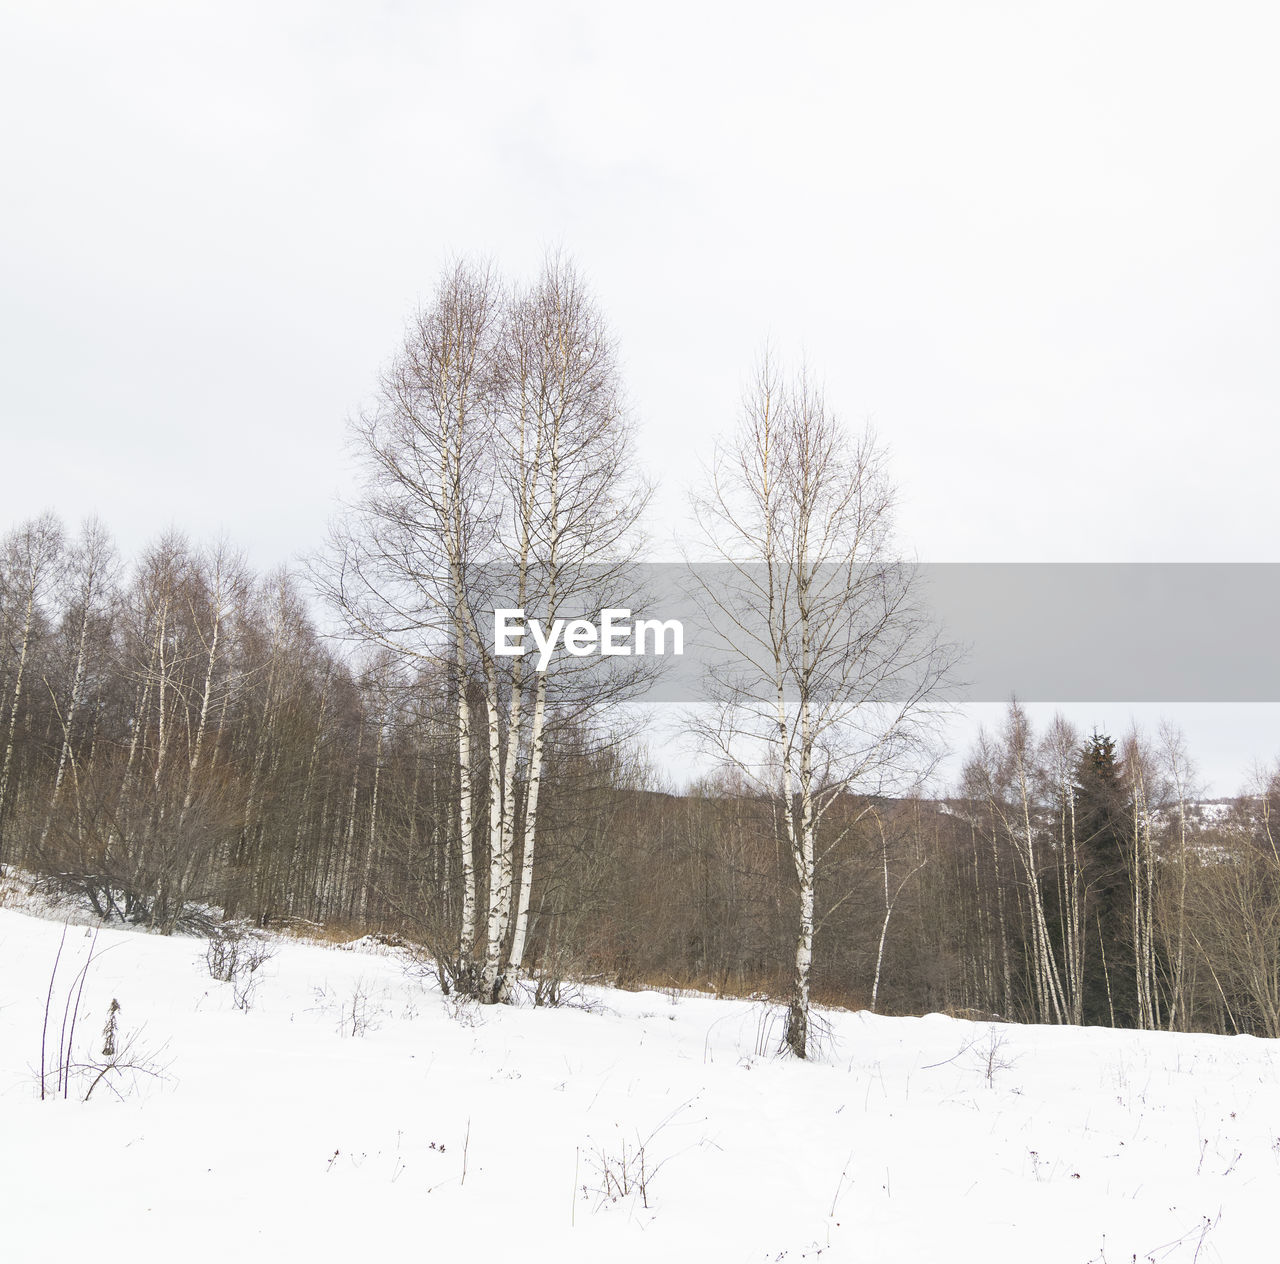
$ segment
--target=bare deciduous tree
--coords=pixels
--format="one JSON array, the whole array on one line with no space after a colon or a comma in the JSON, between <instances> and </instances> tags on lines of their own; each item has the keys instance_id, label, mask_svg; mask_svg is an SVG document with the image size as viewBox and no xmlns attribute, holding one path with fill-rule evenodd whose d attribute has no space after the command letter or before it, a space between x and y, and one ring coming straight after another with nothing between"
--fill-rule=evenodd
<instances>
[{"instance_id":1,"label":"bare deciduous tree","mask_svg":"<svg viewBox=\"0 0 1280 1264\"><path fill-rule=\"evenodd\" d=\"M489 1001L507 999L527 942L547 726L553 710L581 705L586 690L553 662L530 670L521 656L499 657L493 643L494 608L512 603L547 624L563 614L586 615L593 595L631 559L628 544L648 494L633 477L631 434L622 410L616 350L599 309L571 263L552 255L532 288L512 295L487 269L459 263L443 278L432 306L418 316L380 386L376 406L355 428L367 470L366 492L355 513L336 532L329 560L320 570L324 587L357 635L428 666L447 665L452 673L457 723L459 833L464 894L457 950L447 968L456 985ZM481 712L483 744L474 740L473 708ZM488 815L485 842L476 826L478 810Z\"/></svg>"},{"instance_id":2,"label":"bare deciduous tree","mask_svg":"<svg viewBox=\"0 0 1280 1264\"><path fill-rule=\"evenodd\" d=\"M0 863L5 858L3 845L6 810L11 796L17 726L33 639L41 614L40 604L57 576L63 548L61 525L53 515L47 513L16 528L0 545L0 653L6 692L1 701L6 704L4 754L0 764Z\"/></svg>"},{"instance_id":3,"label":"bare deciduous tree","mask_svg":"<svg viewBox=\"0 0 1280 1264\"><path fill-rule=\"evenodd\" d=\"M356 422L355 431L366 473L365 492L349 517L334 528L331 551L318 571L321 586L356 634L427 666L443 660L450 671L458 756L458 819L463 895L457 941L447 968L460 988L473 989L473 962L480 931L475 824L477 753L474 748L471 685L474 648L480 637L472 599L478 568L492 559L496 512L492 463L497 341L504 298L492 268L459 262L443 274L433 301L411 320L401 348L381 377L375 407ZM500 803L490 796L490 832L500 828ZM492 706L495 691L491 687L485 698ZM496 717L491 717L490 732L496 734Z\"/></svg>"},{"instance_id":4,"label":"bare deciduous tree","mask_svg":"<svg viewBox=\"0 0 1280 1264\"><path fill-rule=\"evenodd\" d=\"M61 739L54 782L40 838L41 851L46 843L68 766L74 771L74 736L83 699L86 671L89 663L91 631L106 620L117 576L117 565L114 547L104 526L94 518L85 523L68 560L66 602L69 618L65 623L74 640L74 657L69 688L58 712ZM45 682L56 701L56 691L52 682Z\"/></svg>"},{"instance_id":5,"label":"bare deciduous tree","mask_svg":"<svg viewBox=\"0 0 1280 1264\"><path fill-rule=\"evenodd\" d=\"M635 473L632 431L622 406L617 350L605 319L578 270L565 256L549 255L536 282L510 304L502 351L502 423L498 462L505 489L509 525L504 535L509 569L514 572L518 607L536 609L545 627L563 615L581 617L622 584L635 557L637 524L650 492ZM491 867L490 914L484 988L497 998L504 997L521 965L527 940L549 706L572 719L590 701L603 701L600 676L566 667L563 658L554 658L530 674L522 656L514 656L507 684L509 703L501 790L503 811L498 863ZM628 683L614 676L614 693ZM519 873L515 871L517 833L520 852ZM523 814L516 790L523 783Z\"/></svg>"},{"instance_id":6,"label":"bare deciduous tree","mask_svg":"<svg viewBox=\"0 0 1280 1264\"><path fill-rule=\"evenodd\" d=\"M870 431L852 438L828 411L821 394L804 374L785 385L766 356L748 392L738 430L719 450L694 508L707 545L724 565L702 587L708 619L722 629L730 658L707 674L710 712L694 723L704 747L737 768L777 803L778 829L793 861L799 893L786 1044L800 1058L810 1050L810 998L814 940L819 924L816 892L825 858L844 836L827 829L830 810L843 796L884 792L913 778L927 760L929 727L955 654L942 643L918 604L914 570L892 558L893 495L883 449Z\"/></svg>"}]
</instances>

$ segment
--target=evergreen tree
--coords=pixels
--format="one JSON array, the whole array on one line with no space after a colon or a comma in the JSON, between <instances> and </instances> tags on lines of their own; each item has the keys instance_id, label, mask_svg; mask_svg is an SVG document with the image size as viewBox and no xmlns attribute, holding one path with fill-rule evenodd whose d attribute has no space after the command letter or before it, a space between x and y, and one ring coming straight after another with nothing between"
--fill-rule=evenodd
<instances>
[{"instance_id":1,"label":"evergreen tree","mask_svg":"<svg viewBox=\"0 0 1280 1264\"><path fill-rule=\"evenodd\" d=\"M1086 930L1086 962L1083 1017L1085 1024L1131 1026L1136 1023L1136 996L1132 973L1131 878L1126 858L1126 792L1113 738L1095 731L1080 753L1077 769L1077 826L1085 861L1085 875L1089 899Z\"/></svg>"}]
</instances>

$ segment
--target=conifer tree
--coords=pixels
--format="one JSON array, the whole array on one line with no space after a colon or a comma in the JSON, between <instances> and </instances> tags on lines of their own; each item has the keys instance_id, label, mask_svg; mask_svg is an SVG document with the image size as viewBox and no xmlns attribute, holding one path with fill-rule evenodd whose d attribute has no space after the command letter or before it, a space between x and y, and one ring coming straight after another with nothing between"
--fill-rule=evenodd
<instances>
[{"instance_id":1,"label":"conifer tree","mask_svg":"<svg viewBox=\"0 0 1280 1264\"><path fill-rule=\"evenodd\" d=\"M1083 1016L1085 1024L1132 1026L1136 1019L1134 986L1127 967L1132 958L1130 906L1132 895L1125 848L1127 834L1125 820L1126 790L1113 738L1095 730L1079 755L1077 774L1077 823L1089 897L1086 932L1087 946Z\"/></svg>"}]
</instances>

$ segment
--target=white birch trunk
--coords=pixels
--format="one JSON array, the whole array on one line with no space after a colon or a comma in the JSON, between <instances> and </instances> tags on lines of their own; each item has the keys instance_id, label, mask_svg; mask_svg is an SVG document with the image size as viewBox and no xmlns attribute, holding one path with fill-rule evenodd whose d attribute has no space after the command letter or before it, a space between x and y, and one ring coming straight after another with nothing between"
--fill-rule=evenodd
<instances>
[{"instance_id":1,"label":"white birch trunk","mask_svg":"<svg viewBox=\"0 0 1280 1264\"><path fill-rule=\"evenodd\" d=\"M457 735L459 766L459 796L458 815L463 877L463 897L459 949L459 967L464 976L470 971L477 931L477 892L475 855L471 733L471 716L467 690L465 645L462 629L455 626L456 643ZM464 979L465 986L469 989L470 983Z\"/></svg>"},{"instance_id":2,"label":"white birch trunk","mask_svg":"<svg viewBox=\"0 0 1280 1264\"><path fill-rule=\"evenodd\" d=\"M41 850L46 844L56 809L71 749L73 727L78 711L83 686L90 605L87 594L82 610L72 684L66 714L61 718L62 736L54 784L40 840Z\"/></svg>"},{"instance_id":3,"label":"white birch trunk","mask_svg":"<svg viewBox=\"0 0 1280 1264\"><path fill-rule=\"evenodd\" d=\"M220 581L214 595L213 621L206 663L206 668L196 732L193 742L189 763L187 784L180 816L179 827L184 823L193 801L197 776L200 766L212 693L213 681L217 659L217 652L223 614L221 586Z\"/></svg>"},{"instance_id":4,"label":"white birch trunk","mask_svg":"<svg viewBox=\"0 0 1280 1264\"><path fill-rule=\"evenodd\" d=\"M486 681L486 711L489 764L489 884L485 944L485 960L482 975L482 999L488 1002L496 1001L500 980L506 934L509 923L513 862L510 852L505 846L500 710L496 680L489 671Z\"/></svg>"},{"instance_id":5,"label":"white birch trunk","mask_svg":"<svg viewBox=\"0 0 1280 1264\"><path fill-rule=\"evenodd\" d=\"M528 930L534 863L543 755L546 685L545 678L537 682L531 736L527 798L524 822L521 868L514 928L508 963L508 979L514 979L522 965Z\"/></svg>"}]
</instances>

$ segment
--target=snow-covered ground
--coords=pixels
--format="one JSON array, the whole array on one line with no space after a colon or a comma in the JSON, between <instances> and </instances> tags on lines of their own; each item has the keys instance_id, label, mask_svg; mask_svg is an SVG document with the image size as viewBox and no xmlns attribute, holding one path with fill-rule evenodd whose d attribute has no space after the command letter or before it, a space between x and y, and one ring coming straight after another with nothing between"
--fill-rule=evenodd
<instances>
[{"instance_id":1,"label":"snow-covered ground","mask_svg":"<svg viewBox=\"0 0 1280 1264\"><path fill-rule=\"evenodd\" d=\"M659 993L589 992L593 1009L458 1009L384 950L278 942L245 1012L228 984L210 978L203 941L102 930L82 989L69 1096L38 1100L42 1027L62 922L0 908L0 1255L16 1264L84 1258L343 1261L354 1259L759 1261L818 1259L878 1261L1249 1261L1275 1258L1275 1210L1280 1188L1280 1057L1272 1041L991 1025L953 1020L829 1013L830 1037L822 1059L806 1065L774 1056L781 1024L762 1004ZM94 941L87 926L68 927L50 1007L45 1062L54 1069L68 995ZM113 997L119 1000L117 1048L130 1039L141 1072L108 1071L87 1102L81 1099L102 1066L103 1029Z\"/></svg>"}]
</instances>

